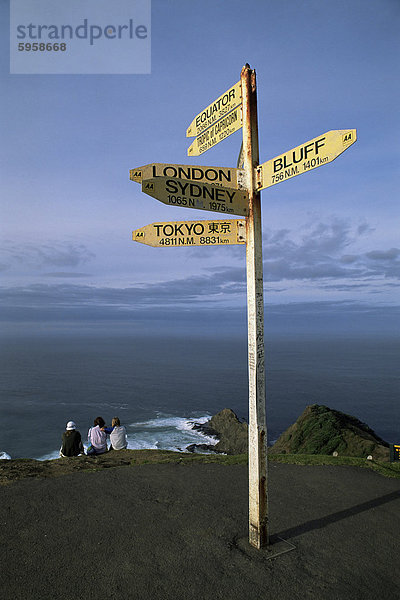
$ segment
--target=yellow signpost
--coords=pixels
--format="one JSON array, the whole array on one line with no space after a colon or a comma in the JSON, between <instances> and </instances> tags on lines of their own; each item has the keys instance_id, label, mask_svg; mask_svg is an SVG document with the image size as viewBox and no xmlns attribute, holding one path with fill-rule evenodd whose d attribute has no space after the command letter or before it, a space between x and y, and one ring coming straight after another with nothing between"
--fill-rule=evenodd
<instances>
[{"instance_id":1,"label":"yellow signpost","mask_svg":"<svg viewBox=\"0 0 400 600\"><path fill-rule=\"evenodd\" d=\"M161 177L156 177L142 181L142 191L165 204L173 206L183 207L235 215L246 216L248 212L247 192L231 188L222 187L218 186L175 178Z\"/></svg>"},{"instance_id":2,"label":"yellow signpost","mask_svg":"<svg viewBox=\"0 0 400 600\"><path fill-rule=\"evenodd\" d=\"M400 461L400 444L391 444L389 445L390 451L390 462Z\"/></svg>"},{"instance_id":3,"label":"yellow signpost","mask_svg":"<svg viewBox=\"0 0 400 600\"><path fill-rule=\"evenodd\" d=\"M200 133L189 147L187 152L188 156L199 156L222 141L229 136L239 130L242 126L242 110L241 106L239 106L233 110L201 133Z\"/></svg>"},{"instance_id":4,"label":"yellow signpost","mask_svg":"<svg viewBox=\"0 0 400 600\"><path fill-rule=\"evenodd\" d=\"M356 129L333 130L313 139L258 166L259 160L258 138L256 73L246 64L241 73L241 80L229 89L195 117L187 130L186 137L196 137L188 150L188 156L199 156L239 129L243 128L243 142L236 169L155 163L130 170L130 179L142 184L142 191L167 205L245 216L247 220L230 220L157 222L133 231L132 236L134 241L157 247L246 244L248 336L249 422L249 543L259 550L269 544L266 401L265 381L262 228L260 191L275 184L331 162L357 140Z\"/></svg>"},{"instance_id":5,"label":"yellow signpost","mask_svg":"<svg viewBox=\"0 0 400 600\"><path fill-rule=\"evenodd\" d=\"M138 167L130 170L130 180L140 183L144 180L151 179L157 177L170 177L188 180L196 183L200 182L237 189L243 188L242 180L243 178L243 170L227 167L201 166L196 166L176 164L154 163Z\"/></svg>"},{"instance_id":6,"label":"yellow signpost","mask_svg":"<svg viewBox=\"0 0 400 600\"><path fill-rule=\"evenodd\" d=\"M241 104L241 82L239 81L197 115L189 126L186 133L186 137L193 137L197 136Z\"/></svg>"},{"instance_id":7,"label":"yellow signpost","mask_svg":"<svg viewBox=\"0 0 400 600\"><path fill-rule=\"evenodd\" d=\"M200 220L194 221L158 222L147 225L132 232L132 239L137 242L156 247L199 246L205 246L245 244L246 240L245 225L245 220Z\"/></svg>"},{"instance_id":8,"label":"yellow signpost","mask_svg":"<svg viewBox=\"0 0 400 600\"><path fill-rule=\"evenodd\" d=\"M355 142L357 137L355 128L347 130L332 130L276 157L262 164L257 167L257 189L261 190L328 163L335 159Z\"/></svg>"}]
</instances>

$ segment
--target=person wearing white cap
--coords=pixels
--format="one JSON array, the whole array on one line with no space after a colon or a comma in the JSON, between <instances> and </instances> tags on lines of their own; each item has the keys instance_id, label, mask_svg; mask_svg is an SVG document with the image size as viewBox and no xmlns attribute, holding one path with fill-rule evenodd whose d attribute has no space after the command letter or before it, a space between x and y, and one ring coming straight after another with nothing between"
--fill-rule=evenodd
<instances>
[{"instance_id":1,"label":"person wearing white cap","mask_svg":"<svg viewBox=\"0 0 400 600\"><path fill-rule=\"evenodd\" d=\"M77 456L80 454L84 454L84 449L81 438L80 432L76 430L76 425L73 421L69 421L66 425L66 430L62 436L62 446L60 450L60 457L68 457Z\"/></svg>"}]
</instances>

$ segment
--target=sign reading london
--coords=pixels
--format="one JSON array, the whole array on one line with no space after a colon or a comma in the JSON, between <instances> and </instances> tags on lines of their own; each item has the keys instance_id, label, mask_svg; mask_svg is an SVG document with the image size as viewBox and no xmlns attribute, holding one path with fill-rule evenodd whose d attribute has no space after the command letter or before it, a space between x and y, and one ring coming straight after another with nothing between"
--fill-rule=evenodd
<instances>
[{"instance_id":1,"label":"sign reading london","mask_svg":"<svg viewBox=\"0 0 400 600\"><path fill-rule=\"evenodd\" d=\"M222 245L245 244L246 239L245 226L245 220L216 220L212 221L189 221L167 222L157 222L138 229L132 232L132 240L138 242L151 246L158 247L194 246L215 245Z\"/></svg>"},{"instance_id":2,"label":"sign reading london","mask_svg":"<svg viewBox=\"0 0 400 600\"><path fill-rule=\"evenodd\" d=\"M195 183L199 182L239 189L243 187L242 183L244 171L236 168L222 167L196 166L175 164L153 163L130 170L130 180L140 183L144 180L159 177L171 177L181 179L189 180Z\"/></svg>"},{"instance_id":3,"label":"sign reading london","mask_svg":"<svg viewBox=\"0 0 400 600\"><path fill-rule=\"evenodd\" d=\"M332 130L262 164L257 167L257 189L261 190L328 163L335 159L355 142L357 138L355 129L349 130Z\"/></svg>"},{"instance_id":4,"label":"sign reading london","mask_svg":"<svg viewBox=\"0 0 400 600\"><path fill-rule=\"evenodd\" d=\"M217 186L204 183L199 183L182 179L164 177L159 177L142 180L142 191L147 194L168 205L184 207L228 214L234 214L243 216L247 216L248 212L248 197L246 192L231 188Z\"/></svg>"},{"instance_id":5,"label":"sign reading london","mask_svg":"<svg viewBox=\"0 0 400 600\"><path fill-rule=\"evenodd\" d=\"M188 149L188 156L198 156L214 146L238 130L242 127L242 103L241 82L238 82L197 115L193 120L186 132L187 137L197 137Z\"/></svg>"}]
</instances>

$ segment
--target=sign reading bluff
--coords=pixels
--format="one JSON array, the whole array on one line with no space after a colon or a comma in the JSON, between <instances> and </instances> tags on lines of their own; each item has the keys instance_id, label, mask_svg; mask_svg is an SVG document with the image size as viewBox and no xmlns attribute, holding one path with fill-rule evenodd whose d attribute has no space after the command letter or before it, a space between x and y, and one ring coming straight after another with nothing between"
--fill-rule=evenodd
<instances>
[{"instance_id":1,"label":"sign reading bluff","mask_svg":"<svg viewBox=\"0 0 400 600\"><path fill-rule=\"evenodd\" d=\"M298 175L328 163L335 159L355 142L357 138L355 129L350 130L332 130L270 160L257 167L257 189L261 190Z\"/></svg>"},{"instance_id":2,"label":"sign reading bluff","mask_svg":"<svg viewBox=\"0 0 400 600\"><path fill-rule=\"evenodd\" d=\"M164 177L157 177L142 181L142 191L147 194L168 205L184 207L228 214L235 214L243 216L247 216L248 212L248 198L247 193L236 189L223 187L202 183L198 183L181 179Z\"/></svg>"},{"instance_id":3,"label":"sign reading bluff","mask_svg":"<svg viewBox=\"0 0 400 600\"><path fill-rule=\"evenodd\" d=\"M245 244L245 220L215 220L213 221L187 221L154 223L133 231L132 236L133 241L156 247L195 246Z\"/></svg>"}]
</instances>

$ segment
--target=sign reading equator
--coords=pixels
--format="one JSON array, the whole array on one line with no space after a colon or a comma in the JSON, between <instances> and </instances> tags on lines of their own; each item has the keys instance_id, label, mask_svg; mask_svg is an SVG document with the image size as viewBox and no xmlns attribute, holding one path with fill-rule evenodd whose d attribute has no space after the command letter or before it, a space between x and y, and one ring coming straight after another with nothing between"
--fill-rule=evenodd
<instances>
[{"instance_id":1,"label":"sign reading equator","mask_svg":"<svg viewBox=\"0 0 400 600\"><path fill-rule=\"evenodd\" d=\"M328 163L334 160L357 140L356 129L348 130L332 130L276 157L262 164L257 167L257 189L261 190Z\"/></svg>"},{"instance_id":2,"label":"sign reading equator","mask_svg":"<svg viewBox=\"0 0 400 600\"><path fill-rule=\"evenodd\" d=\"M132 232L132 239L137 242L154 247L202 246L217 245L222 245L245 244L246 241L245 220L229 220L224 220L161 222L152 223Z\"/></svg>"},{"instance_id":3,"label":"sign reading equator","mask_svg":"<svg viewBox=\"0 0 400 600\"><path fill-rule=\"evenodd\" d=\"M247 192L231 188L217 186L204 183L200 183L176 178L160 177L142 180L142 191L167 205L190 208L243 216L247 216L248 212L248 196Z\"/></svg>"},{"instance_id":4,"label":"sign reading equator","mask_svg":"<svg viewBox=\"0 0 400 600\"><path fill-rule=\"evenodd\" d=\"M157 163L153 163L130 170L130 180L140 183L144 180L159 177L170 177L189 180L195 183L199 182L239 189L243 188L242 182L244 171L236 168L208 166L198 166L175 164Z\"/></svg>"},{"instance_id":5,"label":"sign reading equator","mask_svg":"<svg viewBox=\"0 0 400 600\"><path fill-rule=\"evenodd\" d=\"M239 81L197 115L189 126L186 133L186 137L193 137L197 136L241 104L242 95L241 92L241 82Z\"/></svg>"}]
</instances>

